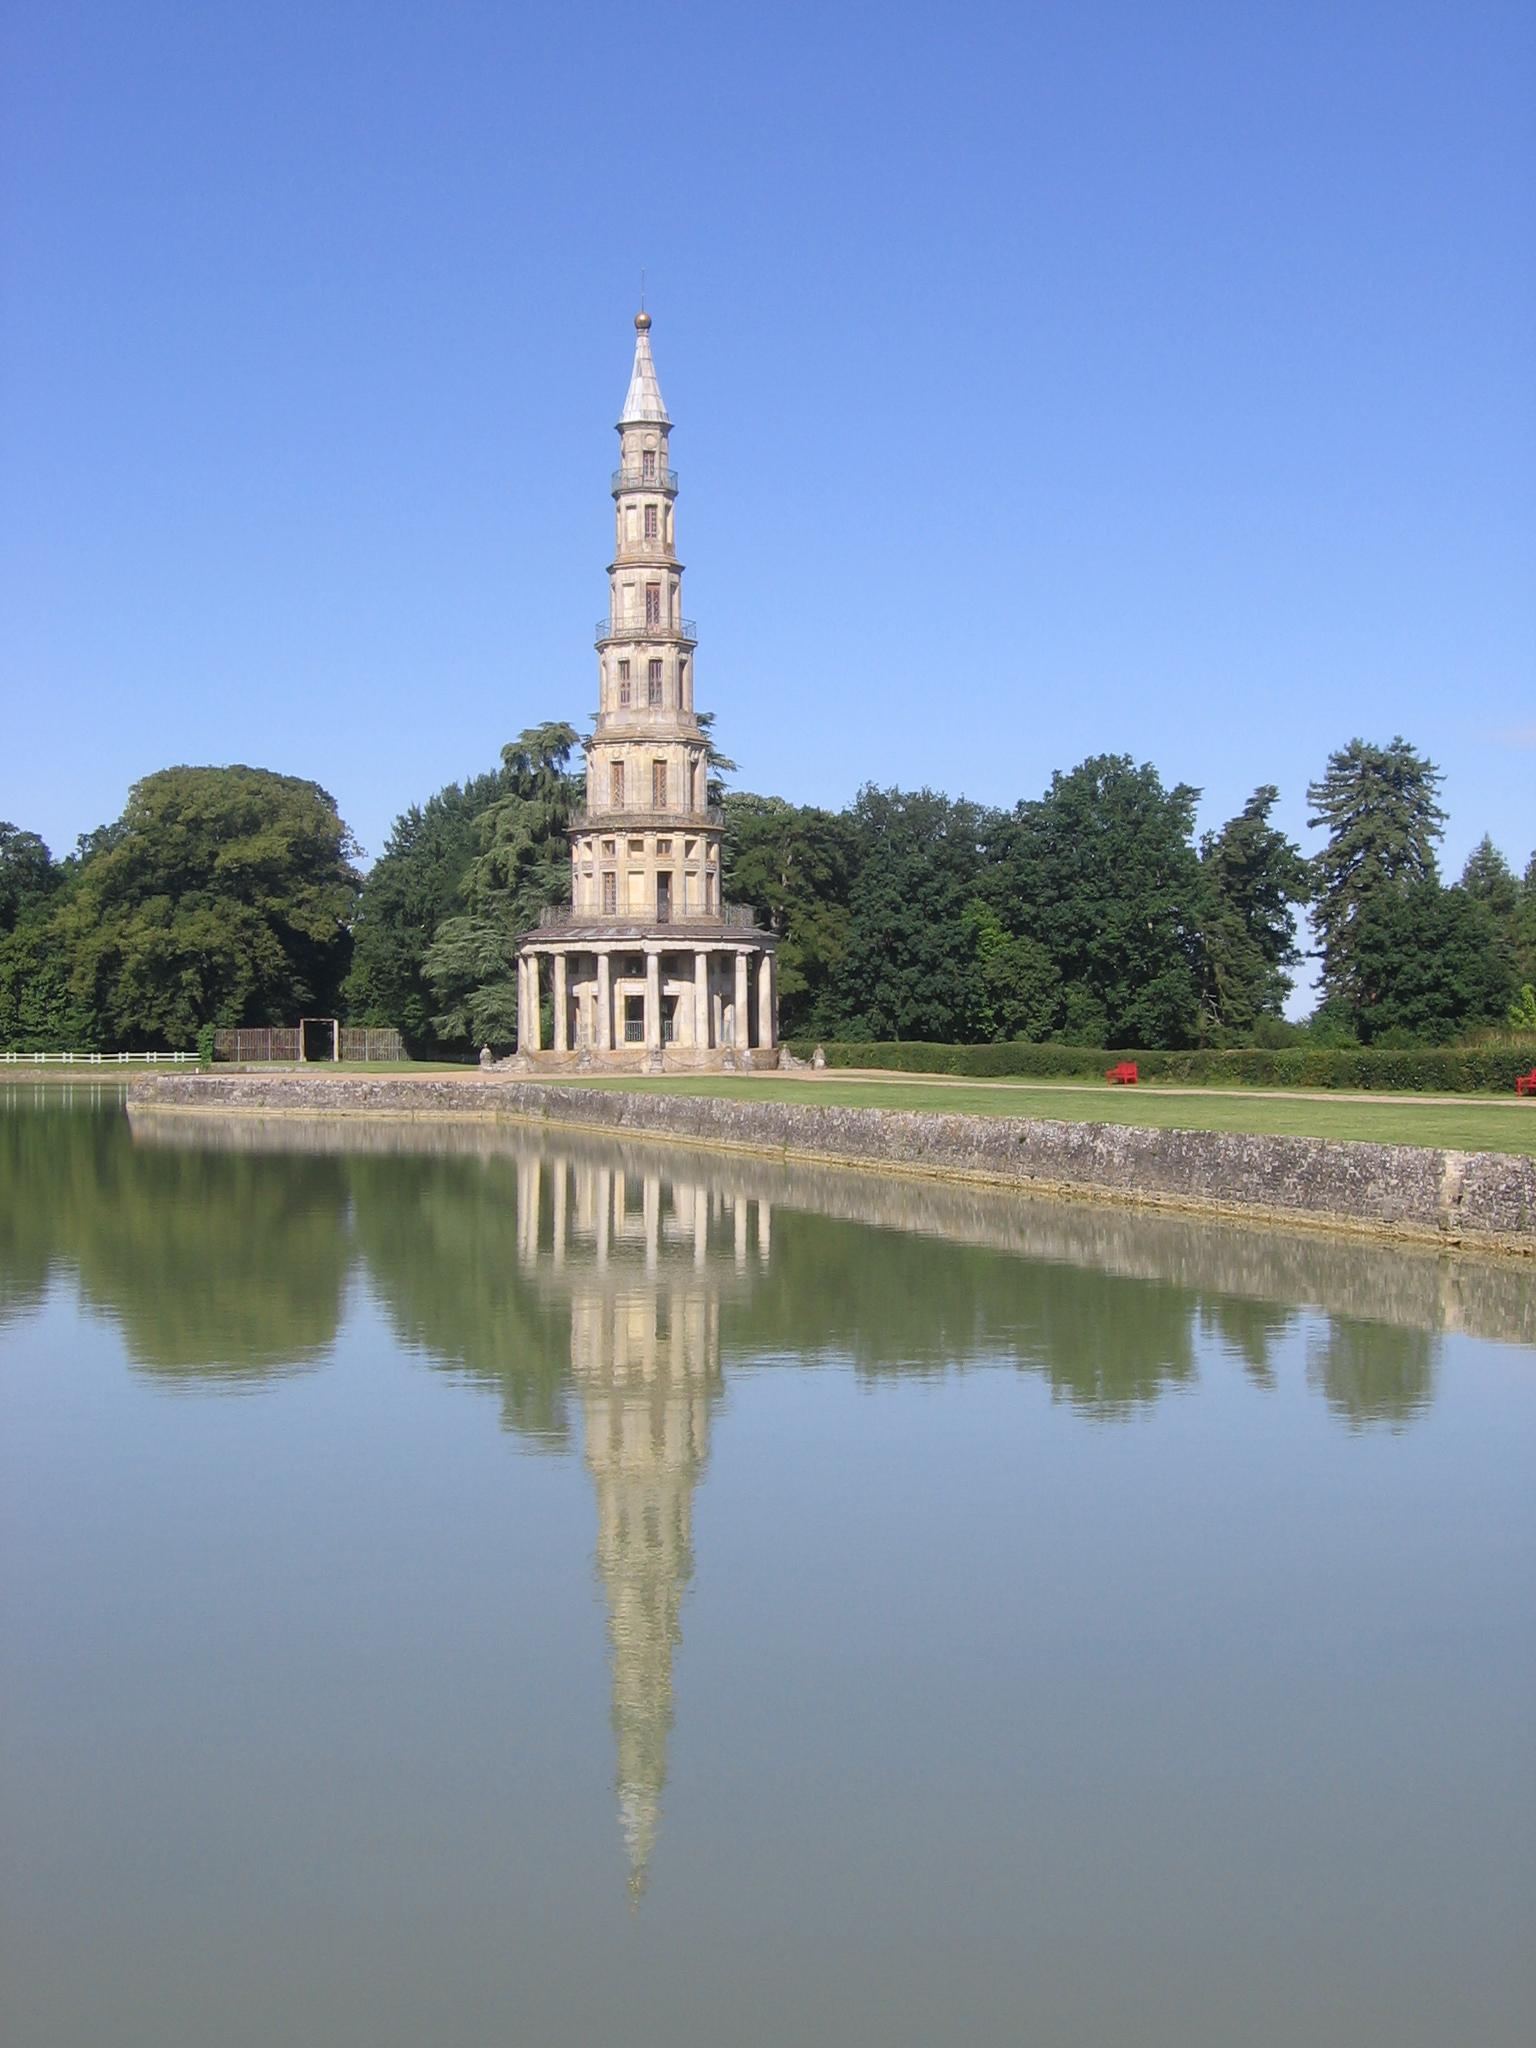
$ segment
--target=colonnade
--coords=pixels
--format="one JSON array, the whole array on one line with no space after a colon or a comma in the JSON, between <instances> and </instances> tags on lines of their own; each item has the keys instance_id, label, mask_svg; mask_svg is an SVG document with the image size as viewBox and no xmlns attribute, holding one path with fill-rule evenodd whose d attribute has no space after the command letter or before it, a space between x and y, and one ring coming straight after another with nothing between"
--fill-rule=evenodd
<instances>
[{"instance_id":1,"label":"colonnade","mask_svg":"<svg viewBox=\"0 0 1536 2048\"><path fill-rule=\"evenodd\" d=\"M518 1043L521 1053L543 1053L541 1003L546 991L552 999L553 1021L549 1052L659 1052L666 1044L690 1050L772 1048L777 1044L776 958L773 949L758 945L683 945L651 939L526 946L518 960Z\"/></svg>"}]
</instances>

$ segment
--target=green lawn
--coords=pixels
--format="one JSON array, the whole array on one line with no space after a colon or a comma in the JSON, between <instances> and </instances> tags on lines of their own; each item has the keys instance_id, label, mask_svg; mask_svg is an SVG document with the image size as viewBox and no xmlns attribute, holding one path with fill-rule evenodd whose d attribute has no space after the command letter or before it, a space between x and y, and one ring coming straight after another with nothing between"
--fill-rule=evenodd
<instances>
[{"instance_id":1,"label":"green lawn","mask_svg":"<svg viewBox=\"0 0 1536 2048\"><path fill-rule=\"evenodd\" d=\"M668 1078L560 1076L561 1084L610 1089L949 1113L1116 1122L1163 1128L1306 1136L1536 1155L1536 1100L1361 1099L1313 1095L1261 1095L1250 1091L1219 1093L1207 1088L1182 1092L1152 1088L1081 1088L1048 1083L1014 1084L851 1079L828 1074L814 1078L706 1076Z\"/></svg>"}]
</instances>

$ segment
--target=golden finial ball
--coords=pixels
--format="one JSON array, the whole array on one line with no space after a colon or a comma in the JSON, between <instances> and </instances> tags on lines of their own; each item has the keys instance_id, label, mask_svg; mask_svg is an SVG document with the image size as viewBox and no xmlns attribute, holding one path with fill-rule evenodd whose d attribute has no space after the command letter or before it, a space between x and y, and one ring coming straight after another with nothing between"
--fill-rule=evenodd
<instances>
[{"instance_id":1,"label":"golden finial ball","mask_svg":"<svg viewBox=\"0 0 1536 2048\"><path fill-rule=\"evenodd\" d=\"M634 323L637 330L643 332L649 330L652 324L650 315L642 309L635 317Z\"/></svg>"}]
</instances>

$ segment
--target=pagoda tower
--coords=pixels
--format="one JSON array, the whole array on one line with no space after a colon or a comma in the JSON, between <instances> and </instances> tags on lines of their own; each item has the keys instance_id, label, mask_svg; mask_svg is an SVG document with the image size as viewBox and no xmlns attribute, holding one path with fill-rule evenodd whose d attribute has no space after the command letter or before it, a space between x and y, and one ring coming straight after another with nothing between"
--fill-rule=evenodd
<instances>
[{"instance_id":1,"label":"pagoda tower","mask_svg":"<svg viewBox=\"0 0 1536 2048\"><path fill-rule=\"evenodd\" d=\"M618 426L619 464L610 481L616 518L607 617L598 623L599 707L586 750L586 806L569 827L572 853L572 908L548 911L519 947L519 1052L549 1063L698 1067L748 1063L777 1045L775 939L756 927L751 910L724 903L720 878L724 812L709 803L709 738L694 709L695 627L683 614L682 567L675 548L676 473L669 467L670 422L658 383L650 346L650 315L637 314L633 370ZM541 1003L552 998L552 1043L542 1045Z\"/></svg>"}]
</instances>

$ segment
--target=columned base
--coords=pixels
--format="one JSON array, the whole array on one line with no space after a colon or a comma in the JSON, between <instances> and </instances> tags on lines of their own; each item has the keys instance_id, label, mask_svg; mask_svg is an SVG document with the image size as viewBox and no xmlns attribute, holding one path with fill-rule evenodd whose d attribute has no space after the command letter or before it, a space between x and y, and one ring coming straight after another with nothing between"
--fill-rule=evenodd
<instances>
[{"instance_id":1,"label":"columned base","mask_svg":"<svg viewBox=\"0 0 1536 2048\"><path fill-rule=\"evenodd\" d=\"M777 1048L776 956L773 942L764 932L721 928L719 935L692 932L685 938L660 931L611 939L594 933L547 939L530 933L519 952L519 1052L551 1065L611 1066L618 1070L639 1070L651 1058L674 1070L690 1063L702 1069L749 1063L749 1054L772 1054Z\"/></svg>"}]
</instances>

